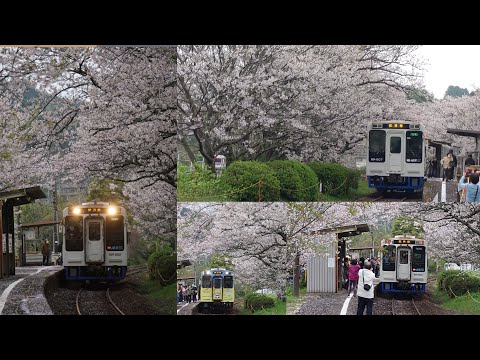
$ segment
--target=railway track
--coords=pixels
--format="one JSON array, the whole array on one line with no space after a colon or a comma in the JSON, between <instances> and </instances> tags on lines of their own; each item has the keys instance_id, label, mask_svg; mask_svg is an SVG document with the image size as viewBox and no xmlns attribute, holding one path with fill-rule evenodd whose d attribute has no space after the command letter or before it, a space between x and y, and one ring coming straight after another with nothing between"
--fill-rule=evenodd
<instances>
[{"instance_id":1,"label":"railway track","mask_svg":"<svg viewBox=\"0 0 480 360\"><path fill-rule=\"evenodd\" d=\"M143 272L147 270L147 266L145 265L141 265L143 266L131 267L129 268L126 275L127 277L138 273Z\"/></svg>"},{"instance_id":2,"label":"railway track","mask_svg":"<svg viewBox=\"0 0 480 360\"><path fill-rule=\"evenodd\" d=\"M108 303L110 308L113 309L116 315L126 315L122 311L115 303L112 299L110 295L110 290L109 286L106 290L106 292L105 297ZM85 315L85 313L82 313L80 304L81 302L81 296L82 292L86 289L82 288L77 292L76 299L76 309L77 315Z\"/></svg>"},{"instance_id":3,"label":"railway track","mask_svg":"<svg viewBox=\"0 0 480 360\"><path fill-rule=\"evenodd\" d=\"M387 198L383 196L382 196L366 201L377 202L404 202L409 198L406 196L402 198Z\"/></svg>"},{"instance_id":4,"label":"railway track","mask_svg":"<svg viewBox=\"0 0 480 360\"><path fill-rule=\"evenodd\" d=\"M392 299L391 305L391 309L392 315L421 315L420 311L419 311L413 298L409 301L403 300L405 301L396 300L394 296Z\"/></svg>"}]
</instances>

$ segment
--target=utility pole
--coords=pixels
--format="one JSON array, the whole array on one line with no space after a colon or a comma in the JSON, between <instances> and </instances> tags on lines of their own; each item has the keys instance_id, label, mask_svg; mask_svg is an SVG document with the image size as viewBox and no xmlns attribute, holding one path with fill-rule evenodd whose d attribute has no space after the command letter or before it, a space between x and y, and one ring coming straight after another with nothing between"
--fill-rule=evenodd
<instances>
[{"instance_id":1,"label":"utility pole","mask_svg":"<svg viewBox=\"0 0 480 360\"><path fill-rule=\"evenodd\" d=\"M55 178L53 193L53 202L54 214L54 218L53 239L53 244L52 249L55 254L57 253L59 242L58 244L59 239L58 232L59 228L58 227L58 212L57 191L57 179Z\"/></svg>"}]
</instances>

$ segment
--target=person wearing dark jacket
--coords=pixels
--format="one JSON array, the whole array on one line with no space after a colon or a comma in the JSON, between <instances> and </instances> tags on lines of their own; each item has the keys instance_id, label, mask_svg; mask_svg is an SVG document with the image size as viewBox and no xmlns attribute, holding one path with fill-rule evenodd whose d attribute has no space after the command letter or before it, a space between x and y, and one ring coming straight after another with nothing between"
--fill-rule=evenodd
<instances>
[{"instance_id":1,"label":"person wearing dark jacket","mask_svg":"<svg viewBox=\"0 0 480 360\"><path fill-rule=\"evenodd\" d=\"M465 159L465 166L470 166L475 165L475 161L472 156L472 154L470 154L467 157L466 161Z\"/></svg>"}]
</instances>

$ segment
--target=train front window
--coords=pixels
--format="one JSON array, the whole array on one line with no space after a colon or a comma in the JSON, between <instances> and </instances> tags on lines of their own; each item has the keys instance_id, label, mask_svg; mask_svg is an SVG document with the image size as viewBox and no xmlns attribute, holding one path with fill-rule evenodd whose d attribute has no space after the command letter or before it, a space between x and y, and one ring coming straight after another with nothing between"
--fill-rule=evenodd
<instances>
[{"instance_id":1,"label":"train front window","mask_svg":"<svg viewBox=\"0 0 480 360\"><path fill-rule=\"evenodd\" d=\"M80 216L67 216L64 223L65 241L65 251L83 251L83 218Z\"/></svg>"},{"instance_id":2,"label":"train front window","mask_svg":"<svg viewBox=\"0 0 480 360\"><path fill-rule=\"evenodd\" d=\"M209 276L203 276L202 279L202 287L205 288L211 288L211 277Z\"/></svg>"},{"instance_id":3,"label":"train front window","mask_svg":"<svg viewBox=\"0 0 480 360\"><path fill-rule=\"evenodd\" d=\"M406 162L413 163L421 163L423 160L423 136L422 138L423 133L420 131L406 131Z\"/></svg>"},{"instance_id":4,"label":"train front window","mask_svg":"<svg viewBox=\"0 0 480 360\"><path fill-rule=\"evenodd\" d=\"M101 237L100 233L101 229L100 224L99 222L89 222L88 225L88 239L91 241L99 241Z\"/></svg>"},{"instance_id":5,"label":"train front window","mask_svg":"<svg viewBox=\"0 0 480 360\"><path fill-rule=\"evenodd\" d=\"M213 282L215 290L216 289L218 289L222 287L222 279L220 278L214 278L214 282Z\"/></svg>"},{"instance_id":6,"label":"train front window","mask_svg":"<svg viewBox=\"0 0 480 360\"><path fill-rule=\"evenodd\" d=\"M225 276L224 279L224 287L227 288L233 288L233 277L231 276Z\"/></svg>"},{"instance_id":7,"label":"train front window","mask_svg":"<svg viewBox=\"0 0 480 360\"><path fill-rule=\"evenodd\" d=\"M412 263L412 271L415 272L425 272L425 265L426 261L425 247L421 246L414 246L413 248Z\"/></svg>"},{"instance_id":8,"label":"train front window","mask_svg":"<svg viewBox=\"0 0 480 360\"><path fill-rule=\"evenodd\" d=\"M382 267L383 271L395 271L396 252L396 248L397 247L389 245L391 246L384 246L383 253L382 263Z\"/></svg>"},{"instance_id":9,"label":"train front window","mask_svg":"<svg viewBox=\"0 0 480 360\"><path fill-rule=\"evenodd\" d=\"M400 251L400 264L408 264L408 251L404 250L402 251Z\"/></svg>"},{"instance_id":10,"label":"train front window","mask_svg":"<svg viewBox=\"0 0 480 360\"><path fill-rule=\"evenodd\" d=\"M385 162L385 149L386 135L385 131L381 130L370 130L369 135L369 162Z\"/></svg>"},{"instance_id":11,"label":"train front window","mask_svg":"<svg viewBox=\"0 0 480 360\"><path fill-rule=\"evenodd\" d=\"M390 153L396 153L394 154L401 153L401 138L399 137L391 137L390 140Z\"/></svg>"},{"instance_id":12,"label":"train front window","mask_svg":"<svg viewBox=\"0 0 480 360\"><path fill-rule=\"evenodd\" d=\"M124 249L125 234L124 233L124 217L120 215L114 216L106 216L106 237L105 246L108 251L123 251Z\"/></svg>"}]
</instances>

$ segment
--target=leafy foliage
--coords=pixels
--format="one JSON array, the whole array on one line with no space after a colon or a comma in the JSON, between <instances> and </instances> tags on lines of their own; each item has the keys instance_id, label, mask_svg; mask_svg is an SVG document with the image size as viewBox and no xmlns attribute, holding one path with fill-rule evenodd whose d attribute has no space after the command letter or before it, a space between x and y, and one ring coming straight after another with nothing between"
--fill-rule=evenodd
<instances>
[{"instance_id":1,"label":"leafy foliage","mask_svg":"<svg viewBox=\"0 0 480 360\"><path fill-rule=\"evenodd\" d=\"M280 182L271 168L264 163L253 161L237 161L229 165L221 177L221 182L231 189L231 199L238 201L259 201L259 195L258 184L261 179L261 201L275 201L280 199Z\"/></svg>"},{"instance_id":2,"label":"leafy foliage","mask_svg":"<svg viewBox=\"0 0 480 360\"><path fill-rule=\"evenodd\" d=\"M155 279L159 281L162 286L163 286L176 282L176 264L177 258L176 254L169 245L164 245L150 255L148 259L148 268L150 279Z\"/></svg>"},{"instance_id":3,"label":"leafy foliage","mask_svg":"<svg viewBox=\"0 0 480 360\"><path fill-rule=\"evenodd\" d=\"M245 298L244 304L245 308L249 309L253 312L264 309L265 308L271 308L275 306L275 300L271 297L266 295L254 293L248 294Z\"/></svg>"},{"instance_id":4,"label":"leafy foliage","mask_svg":"<svg viewBox=\"0 0 480 360\"><path fill-rule=\"evenodd\" d=\"M314 171L306 165L294 160L277 160L265 163L274 170L276 175L280 182L281 192L281 196L286 199L293 201L314 201L318 200L318 195L319 191L318 186L318 180Z\"/></svg>"}]
</instances>

